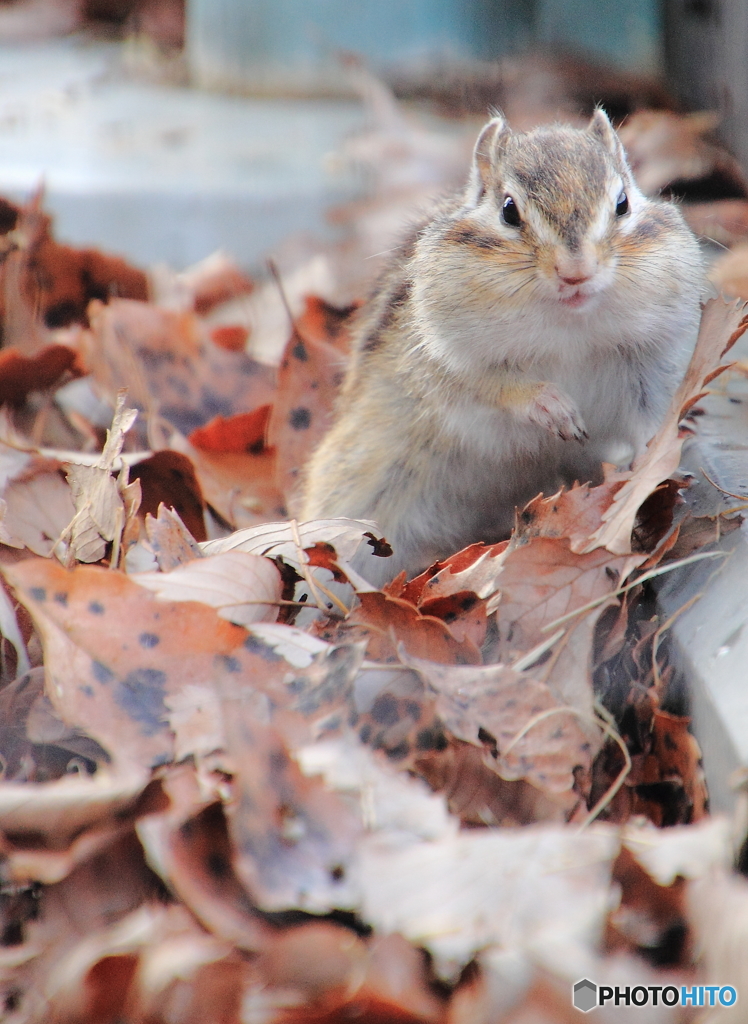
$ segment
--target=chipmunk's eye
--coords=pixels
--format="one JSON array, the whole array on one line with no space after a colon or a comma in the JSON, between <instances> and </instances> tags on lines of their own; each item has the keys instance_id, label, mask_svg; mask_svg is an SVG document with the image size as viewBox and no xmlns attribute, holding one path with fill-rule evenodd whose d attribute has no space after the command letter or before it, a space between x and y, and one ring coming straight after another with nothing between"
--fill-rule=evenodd
<instances>
[{"instance_id":1,"label":"chipmunk's eye","mask_svg":"<svg viewBox=\"0 0 748 1024\"><path fill-rule=\"evenodd\" d=\"M616 216L624 216L629 210L629 202L626 193L622 190L617 198L616 211Z\"/></svg>"},{"instance_id":2,"label":"chipmunk's eye","mask_svg":"<svg viewBox=\"0 0 748 1024\"><path fill-rule=\"evenodd\" d=\"M507 225L514 227L518 227L522 224L518 209L515 202L511 196L506 196L502 208L502 218Z\"/></svg>"}]
</instances>

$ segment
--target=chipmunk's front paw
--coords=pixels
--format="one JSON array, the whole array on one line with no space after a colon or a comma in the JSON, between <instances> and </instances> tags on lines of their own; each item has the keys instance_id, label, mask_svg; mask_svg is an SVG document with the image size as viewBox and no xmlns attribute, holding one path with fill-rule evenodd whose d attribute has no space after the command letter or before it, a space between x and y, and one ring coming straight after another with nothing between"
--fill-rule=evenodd
<instances>
[{"instance_id":1,"label":"chipmunk's front paw","mask_svg":"<svg viewBox=\"0 0 748 1024\"><path fill-rule=\"evenodd\" d=\"M588 436L581 414L571 398L553 384L545 383L535 395L528 410L529 419L564 440L584 441Z\"/></svg>"}]
</instances>

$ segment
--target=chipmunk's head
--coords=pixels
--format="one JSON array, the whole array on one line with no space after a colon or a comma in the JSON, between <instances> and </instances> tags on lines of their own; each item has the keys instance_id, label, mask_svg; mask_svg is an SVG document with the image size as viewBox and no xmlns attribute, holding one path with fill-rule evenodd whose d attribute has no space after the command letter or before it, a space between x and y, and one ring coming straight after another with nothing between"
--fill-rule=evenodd
<instances>
[{"instance_id":1,"label":"chipmunk's head","mask_svg":"<svg viewBox=\"0 0 748 1024\"><path fill-rule=\"evenodd\" d=\"M518 302L545 301L559 308L582 309L596 304L594 300L616 280L618 266L630 247L656 243L656 225L649 224L642 235L642 220L652 212L653 205L636 187L621 144L605 113L598 108L584 130L563 126L542 127L527 133L513 133L503 118L498 115L484 127L475 146L472 169L460 217L455 226L455 241L461 226L464 243L468 245L471 225L479 232L485 261L494 258L496 273L503 273L508 295Z\"/></svg>"}]
</instances>

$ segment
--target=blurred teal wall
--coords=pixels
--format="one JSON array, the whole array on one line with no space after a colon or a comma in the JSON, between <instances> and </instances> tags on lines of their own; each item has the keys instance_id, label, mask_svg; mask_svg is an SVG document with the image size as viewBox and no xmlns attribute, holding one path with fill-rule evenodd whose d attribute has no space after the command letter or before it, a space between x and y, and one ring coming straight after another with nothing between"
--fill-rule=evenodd
<instances>
[{"instance_id":1,"label":"blurred teal wall","mask_svg":"<svg viewBox=\"0 0 748 1024\"><path fill-rule=\"evenodd\" d=\"M539 0L534 23L534 35L537 41L577 49L621 67L631 70L657 71L662 63L662 14L659 0Z\"/></svg>"},{"instance_id":2,"label":"blurred teal wall","mask_svg":"<svg viewBox=\"0 0 748 1024\"><path fill-rule=\"evenodd\" d=\"M630 69L652 70L659 64L660 32L659 0L187 0L187 42L191 67L198 83L209 86L267 91L303 91L310 87L334 92L343 82L338 55L344 50L359 53L379 72L398 65L416 69L427 62L471 59L492 60L536 42L578 50Z\"/></svg>"}]
</instances>

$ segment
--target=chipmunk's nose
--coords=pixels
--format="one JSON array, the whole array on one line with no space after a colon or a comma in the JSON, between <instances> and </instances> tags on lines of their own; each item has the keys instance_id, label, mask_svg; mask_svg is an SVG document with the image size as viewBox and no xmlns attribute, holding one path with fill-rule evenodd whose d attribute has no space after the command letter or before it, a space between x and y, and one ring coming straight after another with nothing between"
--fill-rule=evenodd
<instances>
[{"instance_id":1,"label":"chipmunk's nose","mask_svg":"<svg viewBox=\"0 0 748 1024\"><path fill-rule=\"evenodd\" d=\"M560 272L559 268L556 268L557 273L561 281L570 285L579 285L589 280L591 275L570 277L572 276L565 276Z\"/></svg>"},{"instance_id":2,"label":"chipmunk's nose","mask_svg":"<svg viewBox=\"0 0 748 1024\"><path fill-rule=\"evenodd\" d=\"M571 254L567 252L557 252L554 267L556 274L560 281L569 286L578 286L588 281L595 276L598 268L598 262L595 254L587 252Z\"/></svg>"}]
</instances>

